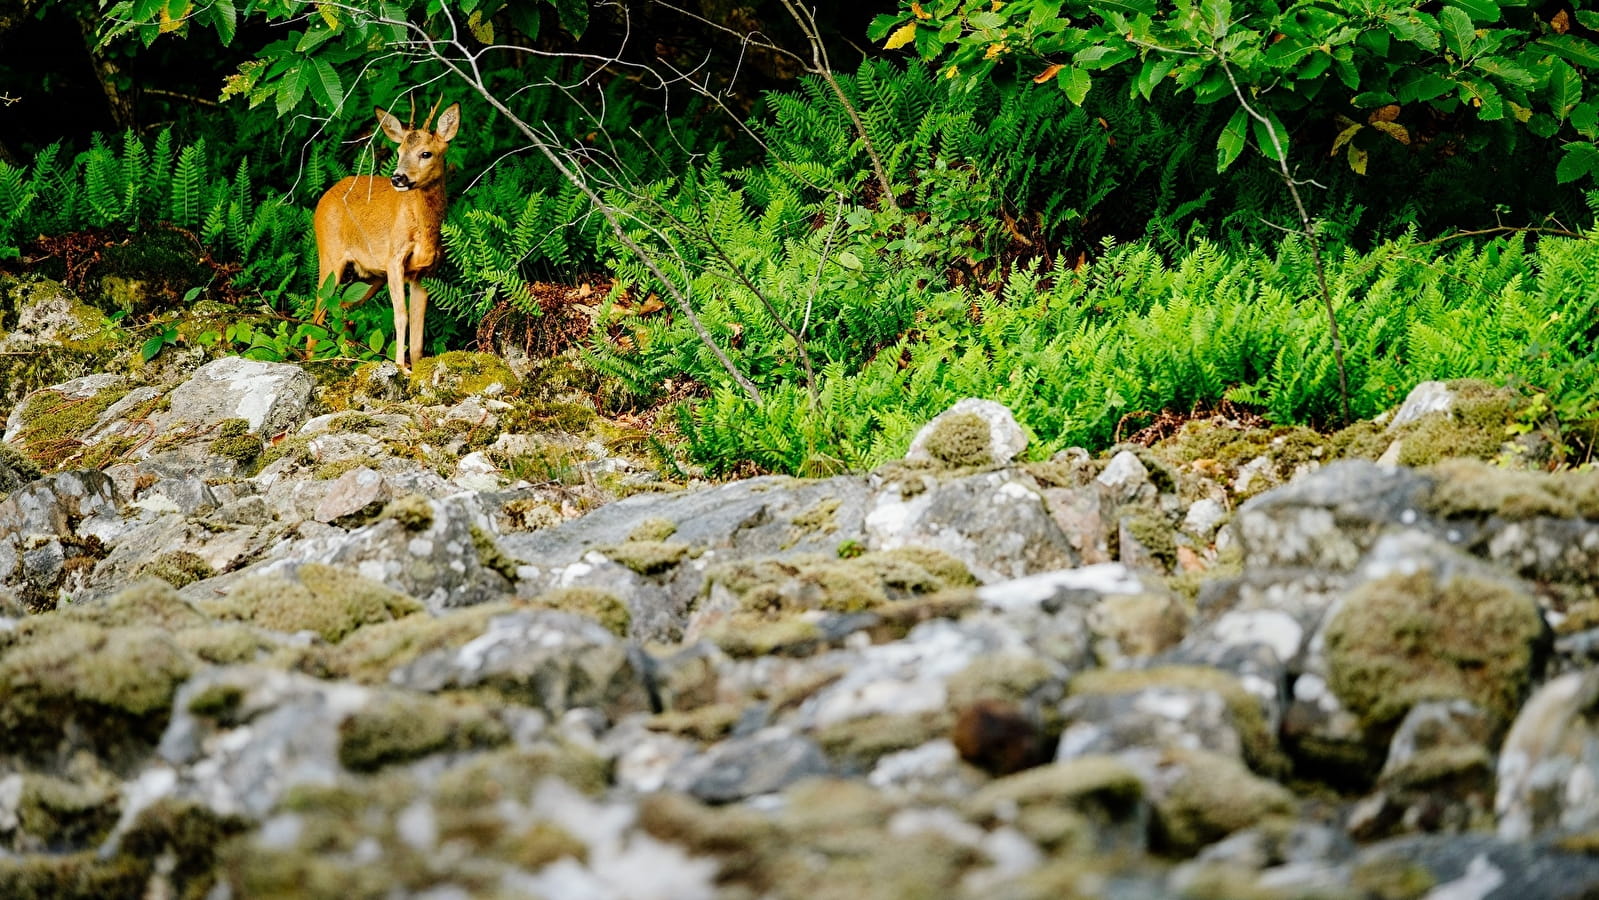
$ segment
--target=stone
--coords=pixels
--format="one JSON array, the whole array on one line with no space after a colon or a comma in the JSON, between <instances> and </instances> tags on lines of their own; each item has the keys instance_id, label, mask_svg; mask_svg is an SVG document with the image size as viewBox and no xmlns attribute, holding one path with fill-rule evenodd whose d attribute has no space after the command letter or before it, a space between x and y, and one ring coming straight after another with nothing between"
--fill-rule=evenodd
<instances>
[{"instance_id":1,"label":"stone","mask_svg":"<svg viewBox=\"0 0 1599 900\"><path fill-rule=\"evenodd\" d=\"M277 435L296 428L305 417L312 390L312 379L303 369L290 364L266 362L237 357L227 357L204 364L168 394L172 408L154 421L157 434L168 433L183 423L193 427L205 427L232 418L244 418L251 433L266 436Z\"/></svg>"},{"instance_id":2,"label":"stone","mask_svg":"<svg viewBox=\"0 0 1599 900\"><path fill-rule=\"evenodd\" d=\"M778 729L768 729L746 737L730 739L714 746L702 756L689 760L669 777L668 783L708 803L726 803L782 790L804 778L825 775L830 771L826 758L814 742Z\"/></svg>"},{"instance_id":3,"label":"stone","mask_svg":"<svg viewBox=\"0 0 1599 900\"><path fill-rule=\"evenodd\" d=\"M905 460L932 462L953 466L968 465L1005 465L1024 452L1029 439L1008 408L994 401L970 398L958 401L918 431L906 453Z\"/></svg>"},{"instance_id":4,"label":"stone","mask_svg":"<svg viewBox=\"0 0 1599 900\"><path fill-rule=\"evenodd\" d=\"M1599 669L1562 675L1541 686L1521 709L1499 749L1494 810L1498 820L1498 835L1505 840L1523 840L1552 831L1584 831L1599 827L1599 709Z\"/></svg>"},{"instance_id":5,"label":"stone","mask_svg":"<svg viewBox=\"0 0 1599 900\"><path fill-rule=\"evenodd\" d=\"M1386 430L1391 433L1417 421L1431 413L1447 413L1455 407L1456 393L1443 381L1425 381L1416 385L1407 395L1404 401L1387 422Z\"/></svg>"},{"instance_id":6,"label":"stone","mask_svg":"<svg viewBox=\"0 0 1599 900\"><path fill-rule=\"evenodd\" d=\"M352 516L376 514L392 497L392 492L383 476L368 467L361 466L347 472L334 481L329 490L318 502L312 516L316 521L330 523Z\"/></svg>"}]
</instances>

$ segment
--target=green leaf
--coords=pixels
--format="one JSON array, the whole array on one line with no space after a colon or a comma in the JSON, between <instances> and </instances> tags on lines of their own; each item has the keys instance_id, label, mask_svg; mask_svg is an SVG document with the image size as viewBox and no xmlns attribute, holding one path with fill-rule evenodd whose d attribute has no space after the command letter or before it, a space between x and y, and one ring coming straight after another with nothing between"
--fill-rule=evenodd
<instances>
[{"instance_id":1,"label":"green leaf","mask_svg":"<svg viewBox=\"0 0 1599 900\"><path fill-rule=\"evenodd\" d=\"M1383 20L1392 34L1402 40L1431 51L1438 49L1440 40L1437 26L1431 17L1412 11L1397 13Z\"/></svg>"},{"instance_id":2,"label":"green leaf","mask_svg":"<svg viewBox=\"0 0 1599 900\"><path fill-rule=\"evenodd\" d=\"M1281 162L1285 157L1289 143L1287 131L1275 114L1269 109L1263 112L1269 122L1270 128L1257 119L1251 119L1252 128L1257 145L1265 156L1275 162Z\"/></svg>"},{"instance_id":3,"label":"green leaf","mask_svg":"<svg viewBox=\"0 0 1599 900\"><path fill-rule=\"evenodd\" d=\"M380 330L374 330L369 336L366 343L369 349L374 353L381 354L384 348L385 342L385 334Z\"/></svg>"},{"instance_id":4,"label":"green leaf","mask_svg":"<svg viewBox=\"0 0 1599 900\"><path fill-rule=\"evenodd\" d=\"M1006 24L1006 18L997 13L986 10L979 10L969 14L967 18L969 22L974 28L983 29L997 29Z\"/></svg>"},{"instance_id":5,"label":"green leaf","mask_svg":"<svg viewBox=\"0 0 1599 900\"><path fill-rule=\"evenodd\" d=\"M314 65L316 78L309 79L314 95L323 102L330 111L335 110L342 105L344 97L343 89L338 75L329 63L323 57L315 57L310 61Z\"/></svg>"},{"instance_id":6,"label":"green leaf","mask_svg":"<svg viewBox=\"0 0 1599 900\"><path fill-rule=\"evenodd\" d=\"M1557 166L1556 174L1557 182L1562 184L1569 183L1599 170L1599 149L1593 142L1568 142L1563 147L1565 153Z\"/></svg>"},{"instance_id":7,"label":"green leaf","mask_svg":"<svg viewBox=\"0 0 1599 900\"><path fill-rule=\"evenodd\" d=\"M191 303L202 294L204 290L204 286L197 286L191 288L185 292L181 302L185 304Z\"/></svg>"},{"instance_id":8,"label":"green leaf","mask_svg":"<svg viewBox=\"0 0 1599 900\"><path fill-rule=\"evenodd\" d=\"M1577 22L1586 29L1599 31L1599 11L1591 10L1577 10L1574 14Z\"/></svg>"},{"instance_id":9,"label":"green leaf","mask_svg":"<svg viewBox=\"0 0 1599 900\"><path fill-rule=\"evenodd\" d=\"M1379 91L1371 91L1358 94L1350 100L1352 106L1363 109L1376 108L1397 102L1397 98L1393 94Z\"/></svg>"},{"instance_id":10,"label":"green leaf","mask_svg":"<svg viewBox=\"0 0 1599 900\"><path fill-rule=\"evenodd\" d=\"M589 9L587 0L551 0L556 9L560 24L575 38L581 38L586 30L589 20Z\"/></svg>"},{"instance_id":11,"label":"green leaf","mask_svg":"<svg viewBox=\"0 0 1599 900\"><path fill-rule=\"evenodd\" d=\"M1432 100L1448 93L1456 87L1456 82L1432 72L1419 69L1410 69L1408 78L1398 86L1395 101L1402 103L1408 103Z\"/></svg>"},{"instance_id":12,"label":"green leaf","mask_svg":"<svg viewBox=\"0 0 1599 900\"><path fill-rule=\"evenodd\" d=\"M1570 121L1572 125L1580 134L1591 139L1599 138L1599 102L1590 99L1578 104L1570 113Z\"/></svg>"},{"instance_id":13,"label":"green leaf","mask_svg":"<svg viewBox=\"0 0 1599 900\"><path fill-rule=\"evenodd\" d=\"M837 257L837 261L841 267L853 271L860 271L863 267L862 262L856 253L846 250L839 253Z\"/></svg>"},{"instance_id":14,"label":"green leaf","mask_svg":"<svg viewBox=\"0 0 1599 900\"><path fill-rule=\"evenodd\" d=\"M221 43L225 46L230 45L236 34L237 28L237 11L233 0L213 0L209 9L211 25L217 33Z\"/></svg>"},{"instance_id":15,"label":"green leaf","mask_svg":"<svg viewBox=\"0 0 1599 900\"><path fill-rule=\"evenodd\" d=\"M1246 143L1246 131L1248 116L1243 108L1239 108L1235 112L1219 136L1217 143L1217 171L1222 172L1229 168L1241 153Z\"/></svg>"},{"instance_id":16,"label":"green leaf","mask_svg":"<svg viewBox=\"0 0 1599 900\"><path fill-rule=\"evenodd\" d=\"M1444 8L1440 14L1440 20L1444 39L1447 47L1462 59L1467 58L1476 39L1475 30L1468 15L1458 7L1450 6Z\"/></svg>"},{"instance_id":17,"label":"green leaf","mask_svg":"<svg viewBox=\"0 0 1599 900\"><path fill-rule=\"evenodd\" d=\"M1202 12L1207 29L1217 38L1225 37L1232 21L1232 13L1231 0L1202 0Z\"/></svg>"},{"instance_id":18,"label":"green leaf","mask_svg":"<svg viewBox=\"0 0 1599 900\"><path fill-rule=\"evenodd\" d=\"M1136 88L1146 101L1151 100L1154 90L1162 82L1175 66L1177 61L1173 57L1162 55L1154 55L1147 59L1140 71L1136 81Z\"/></svg>"},{"instance_id":19,"label":"green leaf","mask_svg":"<svg viewBox=\"0 0 1599 900\"><path fill-rule=\"evenodd\" d=\"M1073 67L1069 67L1060 71L1055 80L1061 90L1065 92L1069 100L1075 105L1081 106L1091 86L1091 77L1087 71Z\"/></svg>"},{"instance_id":20,"label":"green leaf","mask_svg":"<svg viewBox=\"0 0 1599 900\"><path fill-rule=\"evenodd\" d=\"M166 344L165 335L156 335L146 340L141 347L141 358L145 361L149 361L159 354Z\"/></svg>"},{"instance_id":21,"label":"green leaf","mask_svg":"<svg viewBox=\"0 0 1599 900\"><path fill-rule=\"evenodd\" d=\"M1491 0L1445 0L1450 8L1458 8L1467 14L1472 21L1483 22L1498 22L1501 17L1500 4Z\"/></svg>"},{"instance_id":22,"label":"green leaf","mask_svg":"<svg viewBox=\"0 0 1599 900\"><path fill-rule=\"evenodd\" d=\"M1565 61L1557 59L1551 62L1549 83L1550 103L1553 115L1559 120L1564 121L1572 109L1581 101L1582 89L1582 80L1576 71Z\"/></svg>"},{"instance_id":23,"label":"green leaf","mask_svg":"<svg viewBox=\"0 0 1599 900\"><path fill-rule=\"evenodd\" d=\"M1563 35L1546 35L1534 43L1544 48L1570 62L1586 68L1599 68L1599 48L1589 41L1571 34Z\"/></svg>"},{"instance_id":24,"label":"green leaf","mask_svg":"<svg viewBox=\"0 0 1599 900\"><path fill-rule=\"evenodd\" d=\"M1516 87L1524 89L1531 89L1537 86L1538 80L1530 72L1517 66L1509 65L1494 57L1485 57L1477 61L1476 68L1481 71Z\"/></svg>"}]
</instances>

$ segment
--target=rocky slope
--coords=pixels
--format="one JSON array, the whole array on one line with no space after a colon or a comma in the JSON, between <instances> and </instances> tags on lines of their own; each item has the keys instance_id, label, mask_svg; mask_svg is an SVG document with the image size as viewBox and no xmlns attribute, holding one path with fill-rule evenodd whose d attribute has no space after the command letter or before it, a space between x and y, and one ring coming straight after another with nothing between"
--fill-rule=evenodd
<instances>
[{"instance_id":1,"label":"rocky slope","mask_svg":"<svg viewBox=\"0 0 1599 900\"><path fill-rule=\"evenodd\" d=\"M1424 385L1393 415L1334 436L1197 421L1157 446L1024 462L1027 439L1001 407L967 400L929 425L904 460L867 475L682 485L616 448L640 444L569 397L540 396L495 357L449 354L404 377L387 365L324 381L296 365L176 355L128 374L92 373L11 397L0 455L0 896L11 897L1059 898L1559 898L1599 891L1599 474L1537 472L1550 448L1525 404L1480 384ZM37 284L13 290L0 349L34 354L40 382L77 320L70 299Z\"/></svg>"}]
</instances>

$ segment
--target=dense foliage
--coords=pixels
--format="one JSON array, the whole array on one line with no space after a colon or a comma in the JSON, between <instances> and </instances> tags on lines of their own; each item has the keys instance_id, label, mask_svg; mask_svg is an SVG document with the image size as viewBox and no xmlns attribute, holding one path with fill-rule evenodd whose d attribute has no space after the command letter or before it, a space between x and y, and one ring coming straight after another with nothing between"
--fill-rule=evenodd
<instances>
[{"instance_id":1,"label":"dense foliage","mask_svg":"<svg viewBox=\"0 0 1599 900\"><path fill-rule=\"evenodd\" d=\"M1455 1L1436 9L1386 4L918 2L878 19L871 37L924 61L869 60L849 71L812 72L736 114L715 91L677 96L625 66L487 52L493 43L560 44L604 23L577 1L541 6L463 2L301 4L121 2L110 39L158 43L207 28L226 43L250 16L287 23L226 84L224 114L185 130L97 138L86 147L50 146L17 166L0 161L0 259L16 259L37 235L172 223L233 264L231 285L291 319L308 317L314 297L309 208L337 177L382 166L381 137L365 139L374 103L405 110L408 87L424 108L441 93L462 96L464 126L444 236L448 259L428 285L442 316L429 319L433 350L456 346L496 310L541 314L535 284L614 275L617 290L598 304L584 360L615 383L605 402L636 409L670 403L690 454L718 470L744 465L808 475L871 466L902 452L916 426L964 395L1002 400L1038 438L1036 453L1115 442L1160 413L1242 403L1276 422L1335 427L1342 413L1314 260L1319 252L1346 351L1351 412L1371 416L1423 379L1473 376L1516 383L1573 423L1596 417L1593 307L1599 268L1584 180L1599 170L1599 60L1589 11ZM355 311L355 342L316 344L318 355L376 356L387 340L383 308ZM267 339L246 334L236 349L265 356L300 357L327 332L303 323ZM1312 231L1304 234L1281 179L1281 161L1305 192ZM676 291L690 309L646 302Z\"/></svg>"}]
</instances>

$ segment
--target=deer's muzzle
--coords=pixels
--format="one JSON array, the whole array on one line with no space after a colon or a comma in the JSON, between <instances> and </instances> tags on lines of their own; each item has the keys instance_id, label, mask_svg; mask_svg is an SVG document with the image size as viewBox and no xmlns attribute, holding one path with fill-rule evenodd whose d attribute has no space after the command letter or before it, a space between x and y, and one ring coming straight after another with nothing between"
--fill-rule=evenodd
<instances>
[{"instance_id":1,"label":"deer's muzzle","mask_svg":"<svg viewBox=\"0 0 1599 900\"><path fill-rule=\"evenodd\" d=\"M403 174L397 173L391 177L391 184L396 190L403 191L409 190L413 185L409 177Z\"/></svg>"}]
</instances>

